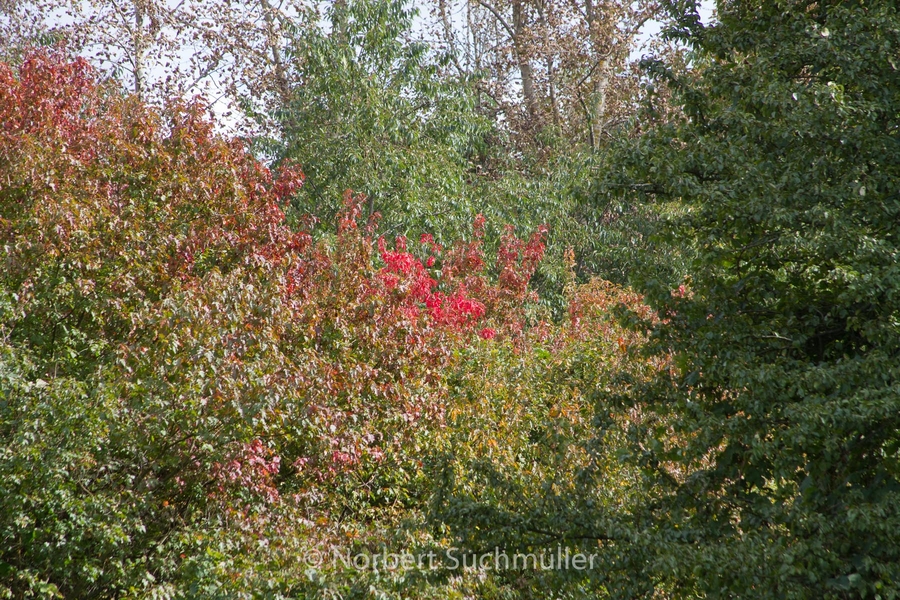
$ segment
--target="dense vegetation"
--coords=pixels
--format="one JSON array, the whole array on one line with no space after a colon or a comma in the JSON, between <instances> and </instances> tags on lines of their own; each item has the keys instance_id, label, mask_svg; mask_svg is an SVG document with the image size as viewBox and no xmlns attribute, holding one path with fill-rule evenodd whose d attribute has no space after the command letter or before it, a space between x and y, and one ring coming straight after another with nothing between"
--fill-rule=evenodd
<instances>
[{"instance_id":1,"label":"dense vegetation","mask_svg":"<svg viewBox=\"0 0 900 600\"><path fill-rule=\"evenodd\" d=\"M436 4L442 44L414 40L411 7L390 0L355 0L274 13L220 31L146 1L123 9L133 24L132 91L77 54L78 38L34 22L5 41L0 83L0 598L899 598L900 588L900 17L892 1L737 0L719 3L716 21L703 25L692 2L666 2L664 11L610 2L604 14L592 3L480 2L468 11L470 37L456 38L445 1ZM184 31L207 31L197 55L215 71L227 46L236 69L230 89L254 133L233 139L222 134L201 102L151 98L144 64L173 22ZM638 68L624 57L643 18L666 18L666 36ZM102 19L87 20L77 34L90 41L111 39ZM154 18L159 37L137 35ZM59 1L29 4L50 14Z\"/></svg>"}]
</instances>

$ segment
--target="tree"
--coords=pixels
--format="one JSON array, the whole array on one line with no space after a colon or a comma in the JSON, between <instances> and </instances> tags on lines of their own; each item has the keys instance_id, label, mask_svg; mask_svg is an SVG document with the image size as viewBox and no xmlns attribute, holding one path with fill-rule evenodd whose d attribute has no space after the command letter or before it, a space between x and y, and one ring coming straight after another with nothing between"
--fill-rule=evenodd
<instances>
[{"instance_id":1,"label":"tree","mask_svg":"<svg viewBox=\"0 0 900 600\"><path fill-rule=\"evenodd\" d=\"M469 173L479 140L491 126L474 111L473 95L464 80L439 76L437 61L426 44L411 40L414 13L403 0L355 0L331 5L321 19L317 10L297 25L290 50L292 75L298 84L291 89L290 99L279 112L284 145L277 153L303 164L309 183L294 202L297 210L327 217L340 210L340 199L345 188L367 194L370 213L381 212L386 228L416 236L428 230L442 237L468 227L476 213Z\"/></svg>"},{"instance_id":2,"label":"tree","mask_svg":"<svg viewBox=\"0 0 900 600\"><path fill-rule=\"evenodd\" d=\"M210 501L207 488L218 476L215 465L243 458L241 450L254 440L239 409L207 412L183 393L198 383L197 370L176 368L157 379L158 369L174 366L160 355L142 364L157 349L196 351L198 347L188 334L155 336L180 323L203 326L190 290L205 277L204 287L232 309L228 316L240 319L248 295L247 264L265 265L267 251L301 241L279 224L284 216L278 207L303 180L298 170L287 168L276 178L237 144L216 138L198 107L170 106L164 118L146 106L100 85L85 59L70 61L58 53L30 53L17 68L0 64L0 170L3 174L0 189L0 422L0 595L106 597L171 582L180 562L174 540ZM250 494L269 491L272 465L267 453L254 447L250 459L264 459L266 469L248 469ZM230 276L232 297L214 282ZM202 373L209 362L189 360ZM223 378L216 389L233 389Z\"/></svg>"},{"instance_id":3,"label":"tree","mask_svg":"<svg viewBox=\"0 0 900 600\"><path fill-rule=\"evenodd\" d=\"M687 594L691 589L710 596L801 598L896 597L900 591L900 283L897 267L900 227L898 136L900 129L900 77L895 58L900 47L900 16L893 2L790 2L778 0L738 0L719 4L719 22L705 28L698 22L695 3L671 3L677 18L675 34L694 48L694 75L675 77L661 64L653 65L659 81L671 86L685 117L648 133L614 159L627 167L606 180L609 193L645 196L659 207L678 206L659 233L669 241L691 240L697 253L684 285L678 292L644 279L651 303L666 319L655 327L655 352L673 356L677 369L629 397L631 403L646 402L673 425L681 443L668 443L651 430L644 430L645 467L666 491L651 514L673 557L668 578Z\"/></svg>"},{"instance_id":4,"label":"tree","mask_svg":"<svg viewBox=\"0 0 900 600\"><path fill-rule=\"evenodd\" d=\"M558 181L548 183L521 173L499 127L478 108L478 93L471 78L447 72L442 58L416 37L412 28L416 12L406 0L353 0L328 6L321 15L297 22L290 53L293 85L289 101L277 112L282 130L273 154L302 163L308 181L294 200L295 210L328 218L340 210L343 191L348 188L367 195L369 213L380 212L384 230L413 237L429 231L442 243L463 235L478 212L486 216L488 237L495 247L506 223L514 222L527 230L557 219L567 208L551 196Z\"/></svg>"},{"instance_id":5,"label":"tree","mask_svg":"<svg viewBox=\"0 0 900 600\"><path fill-rule=\"evenodd\" d=\"M645 561L654 556L652 545L633 532L631 518L654 498L653 485L628 458L633 447L628 438L630 424L653 425L653 416L602 401L605 394L644 382L666 363L647 361L636 351L647 341L644 332L630 331L615 319L622 309L650 318L651 313L638 294L600 279L577 285L572 272L566 290L569 312L560 324L544 323L527 331L520 344L467 349L464 362L449 377L456 390L448 409L451 425L433 457L437 482L431 514L435 526L452 531L452 543L462 553L482 554L497 549L510 557L517 554L550 557L580 554L591 557L591 568L516 569L500 568L482 576L519 598L580 598L633 597L652 592L658 579L636 575Z\"/></svg>"}]
</instances>

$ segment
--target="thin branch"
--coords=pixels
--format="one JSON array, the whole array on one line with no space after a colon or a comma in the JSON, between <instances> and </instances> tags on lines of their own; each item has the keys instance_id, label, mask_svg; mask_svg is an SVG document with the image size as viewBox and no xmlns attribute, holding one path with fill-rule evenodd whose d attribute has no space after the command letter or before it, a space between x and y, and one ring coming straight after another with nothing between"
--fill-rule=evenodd
<instances>
[{"instance_id":1,"label":"thin branch","mask_svg":"<svg viewBox=\"0 0 900 600\"><path fill-rule=\"evenodd\" d=\"M478 4L485 8L493 14L498 21L505 29L512 39L516 39L516 35L513 29L507 22L501 14L491 5L484 0L478 0Z\"/></svg>"}]
</instances>

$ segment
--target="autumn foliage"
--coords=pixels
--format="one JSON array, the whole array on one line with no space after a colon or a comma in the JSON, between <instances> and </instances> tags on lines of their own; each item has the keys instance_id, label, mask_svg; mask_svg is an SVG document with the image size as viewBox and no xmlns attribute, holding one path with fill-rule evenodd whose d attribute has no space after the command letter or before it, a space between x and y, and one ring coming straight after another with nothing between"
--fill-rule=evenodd
<instances>
[{"instance_id":1,"label":"autumn foliage","mask_svg":"<svg viewBox=\"0 0 900 600\"><path fill-rule=\"evenodd\" d=\"M436 2L432 32L407 0L212 2L23 0L0 5L0 598L331 598L350 599L737 598L807 599L900 598L900 219L898 146L900 17L895 2L721 1L711 18L705 2L617 3L481 0ZM221 81L242 117L260 125L251 139L225 138L201 99L161 99L162 89L195 89ZM499 554L525 557L525 567L501 566ZM467 558L423 568L419 557ZM567 567L572 555L590 556L588 569ZM94 66L61 50L65 43L86 53ZM631 51L638 38L648 43L638 66ZM644 35L656 16L664 20L662 35ZM403 555L393 567L371 556Z\"/></svg>"},{"instance_id":2,"label":"autumn foliage","mask_svg":"<svg viewBox=\"0 0 900 600\"><path fill-rule=\"evenodd\" d=\"M523 339L529 280L544 252L544 228L525 241L506 233L495 265L484 256L484 218L475 217L472 238L444 249L425 233L415 243L402 237L390 241L378 233L378 215L363 217L364 198L347 192L335 231L304 216L305 227L289 228L283 210L304 179L300 169L288 164L273 172L254 159L239 142L216 137L199 104L172 104L160 114L98 83L87 63L52 53L33 53L17 68L0 64L0 311L0 340L10 376L4 382L2 479L0 563L9 593L43 590L75 597L152 586L146 574L167 579L184 570L182 560L158 545L211 512L248 518L284 501L326 514L350 506L396 501L400 488L421 475L421 453L431 434L441 428L450 396L443 376L459 348ZM69 539L63 550L50 551L54 539ZM48 460L61 466L61 472L44 468Z\"/></svg>"}]
</instances>

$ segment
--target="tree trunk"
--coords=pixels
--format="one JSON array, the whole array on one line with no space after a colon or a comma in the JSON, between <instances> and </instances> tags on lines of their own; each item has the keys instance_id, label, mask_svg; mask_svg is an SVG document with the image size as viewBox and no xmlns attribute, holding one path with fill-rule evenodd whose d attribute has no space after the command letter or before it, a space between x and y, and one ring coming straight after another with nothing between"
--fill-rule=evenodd
<instances>
[{"instance_id":1,"label":"tree trunk","mask_svg":"<svg viewBox=\"0 0 900 600\"><path fill-rule=\"evenodd\" d=\"M527 25L524 4L524 0L514 0L512 4L514 37L513 44L521 76L523 97L530 118L534 120L537 116L537 107L533 69L526 46L525 34Z\"/></svg>"},{"instance_id":2,"label":"tree trunk","mask_svg":"<svg viewBox=\"0 0 900 600\"><path fill-rule=\"evenodd\" d=\"M276 79L276 86L283 102L289 98L290 89L289 82L286 73L278 44L278 37L276 31L276 26L272 7L268 0L259 0L266 26L266 43L268 44L272 57Z\"/></svg>"},{"instance_id":3,"label":"tree trunk","mask_svg":"<svg viewBox=\"0 0 900 600\"><path fill-rule=\"evenodd\" d=\"M137 0L133 3L134 9L135 28L132 36L134 47L133 73L134 77L134 93L143 101L144 81L144 55L146 50L144 32L144 8L141 0Z\"/></svg>"},{"instance_id":4,"label":"tree trunk","mask_svg":"<svg viewBox=\"0 0 900 600\"><path fill-rule=\"evenodd\" d=\"M598 22L600 17L596 11L592 0L586 0L585 9L585 14L592 48L597 61L594 67L592 79L593 83L588 103L590 130L590 137L593 149L597 150L600 143L600 137L603 131L603 118L606 112L607 96L607 91L610 81L609 63L608 56L602 54L603 50L603 42L600 35Z\"/></svg>"},{"instance_id":5,"label":"tree trunk","mask_svg":"<svg viewBox=\"0 0 900 600\"><path fill-rule=\"evenodd\" d=\"M594 87L592 96L592 111L591 122L593 146L595 150L599 147L600 137L603 131L603 118L606 112L607 96L607 89L610 81L610 77L608 60L605 58L598 62L594 79Z\"/></svg>"}]
</instances>

